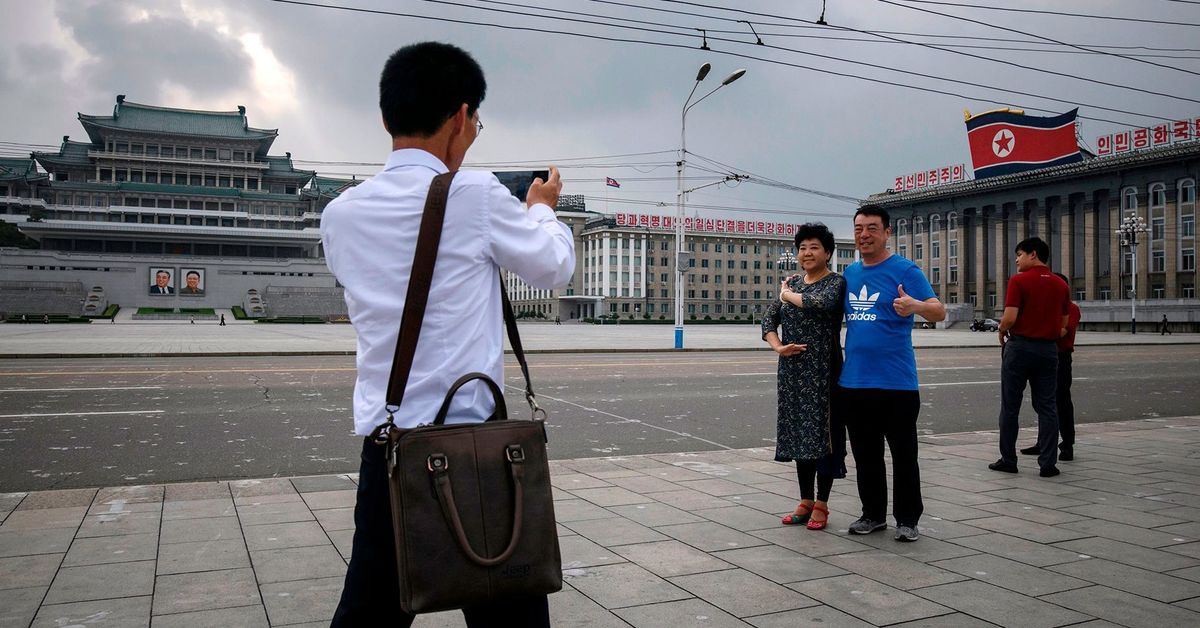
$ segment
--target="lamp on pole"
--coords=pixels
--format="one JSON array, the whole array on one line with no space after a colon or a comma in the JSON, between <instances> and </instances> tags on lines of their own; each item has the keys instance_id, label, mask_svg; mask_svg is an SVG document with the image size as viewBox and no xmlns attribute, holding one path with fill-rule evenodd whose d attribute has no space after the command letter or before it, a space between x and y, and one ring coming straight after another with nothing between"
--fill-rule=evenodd
<instances>
[{"instance_id":1,"label":"lamp on pole","mask_svg":"<svg viewBox=\"0 0 1200 628\"><path fill-rule=\"evenodd\" d=\"M1131 275L1132 289L1130 293L1131 307L1131 333L1136 335L1136 311L1137 289L1137 257L1138 235L1147 232L1147 225L1143 218L1135 216L1128 216L1122 221L1119 231L1121 238L1121 245L1130 247L1131 254Z\"/></svg>"},{"instance_id":2,"label":"lamp on pole","mask_svg":"<svg viewBox=\"0 0 1200 628\"><path fill-rule=\"evenodd\" d=\"M693 87L681 111L681 146L677 163L677 211L675 224L676 256L675 295L675 319L674 348L683 349L684 300L685 276L690 256L686 254L684 222L685 206L685 192L683 188L684 173L686 165L686 116L689 110L720 89L739 79L746 73L746 69L738 69L721 82L722 83L693 103L692 99L700 82L704 80L712 68L709 63L704 63L697 73Z\"/></svg>"},{"instance_id":3,"label":"lamp on pole","mask_svg":"<svg viewBox=\"0 0 1200 628\"><path fill-rule=\"evenodd\" d=\"M788 271L795 270L797 267L797 258L790 250L786 250L779 256L778 263L781 270Z\"/></svg>"}]
</instances>

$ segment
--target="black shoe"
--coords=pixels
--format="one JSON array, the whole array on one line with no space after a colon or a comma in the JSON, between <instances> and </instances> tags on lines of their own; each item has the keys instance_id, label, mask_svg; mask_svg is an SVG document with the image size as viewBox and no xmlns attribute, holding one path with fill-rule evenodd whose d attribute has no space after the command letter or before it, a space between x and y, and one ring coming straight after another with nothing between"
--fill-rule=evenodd
<instances>
[{"instance_id":1,"label":"black shoe","mask_svg":"<svg viewBox=\"0 0 1200 628\"><path fill-rule=\"evenodd\" d=\"M1006 462L1002 459L988 465L989 470L1015 474L1019 471L1016 464Z\"/></svg>"},{"instance_id":2,"label":"black shoe","mask_svg":"<svg viewBox=\"0 0 1200 628\"><path fill-rule=\"evenodd\" d=\"M1040 455L1040 448L1036 445L1033 446L1027 447L1020 450L1020 454L1025 455Z\"/></svg>"},{"instance_id":3,"label":"black shoe","mask_svg":"<svg viewBox=\"0 0 1200 628\"><path fill-rule=\"evenodd\" d=\"M1055 466L1050 466L1041 469L1039 473L1040 477L1047 478L1057 476L1061 473L1059 469Z\"/></svg>"},{"instance_id":4,"label":"black shoe","mask_svg":"<svg viewBox=\"0 0 1200 628\"><path fill-rule=\"evenodd\" d=\"M1062 448L1059 455L1058 459L1061 461L1073 461L1073 449L1068 447L1069 448Z\"/></svg>"}]
</instances>

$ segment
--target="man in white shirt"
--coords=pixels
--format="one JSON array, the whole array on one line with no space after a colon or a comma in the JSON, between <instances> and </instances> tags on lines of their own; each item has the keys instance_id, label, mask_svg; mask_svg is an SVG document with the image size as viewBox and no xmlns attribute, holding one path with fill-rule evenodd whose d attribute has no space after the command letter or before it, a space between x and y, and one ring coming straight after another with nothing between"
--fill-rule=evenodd
<instances>
[{"instance_id":1,"label":"man in white shirt","mask_svg":"<svg viewBox=\"0 0 1200 628\"><path fill-rule=\"evenodd\" d=\"M481 68L465 51L451 45L427 42L400 48L386 63L380 81L380 108L394 149L380 173L331 202L323 212L321 229L327 264L345 290L345 298L357 338L357 376L353 401L355 434L366 437L386 419L386 391L426 196L433 176L458 169L482 128L477 111L487 89ZM426 311L402 405L395 414L396 426L407 428L431 421L452 383L461 375L476 370L503 384L503 323L498 272L503 266L536 288L551 289L567 284L576 266L572 233L552 212L562 186L557 169L551 166L548 181L534 180L523 205L490 172L466 171L457 173L452 183ZM333 626L387 625L408 627L414 618L404 617L397 603L399 589L383 448L365 437L357 498L352 556ZM549 626L547 596L463 609L468 626L514 625ZM456 393L446 423L481 422L494 412L494 401L484 384L472 382Z\"/></svg>"}]
</instances>

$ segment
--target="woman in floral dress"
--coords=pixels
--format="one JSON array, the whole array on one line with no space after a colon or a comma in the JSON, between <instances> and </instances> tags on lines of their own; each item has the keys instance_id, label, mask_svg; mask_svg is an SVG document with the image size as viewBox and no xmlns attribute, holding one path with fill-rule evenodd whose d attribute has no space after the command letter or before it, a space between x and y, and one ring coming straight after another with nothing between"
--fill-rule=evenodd
<instances>
[{"instance_id":1,"label":"woman in floral dress","mask_svg":"<svg viewBox=\"0 0 1200 628\"><path fill-rule=\"evenodd\" d=\"M824 224L812 223L800 226L795 237L798 261L803 272L782 281L779 300L768 309L762 324L763 339L778 353L778 412L776 461L796 461L801 500L794 513L782 518L785 525L805 524L808 529L824 529L828 519L828 499L834 477L845 477L845 429L836 416L833 394L842 363L840 340L845 280L829 268L835 247L833 235Z\"/></svg>"}]
</instances>

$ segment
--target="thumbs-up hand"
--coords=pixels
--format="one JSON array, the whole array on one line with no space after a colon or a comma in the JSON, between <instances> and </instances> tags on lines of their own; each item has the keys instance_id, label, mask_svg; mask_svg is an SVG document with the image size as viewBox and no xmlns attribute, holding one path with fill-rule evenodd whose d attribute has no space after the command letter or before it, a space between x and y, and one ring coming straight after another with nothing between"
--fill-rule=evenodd
<instances>
[{"instance_id":1,"label":"thumbs-up hand","mask_svg":"<svg viewBox=\"0 0 1200 628\"><path fill-rule=\"evenodd\" d=\"M914 314L921 303L905 293L902 283L897 288L899 296L893 300L893 307L895 311L899 316L906 317Z\"/></svg>"}]
</instances>

